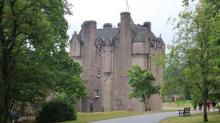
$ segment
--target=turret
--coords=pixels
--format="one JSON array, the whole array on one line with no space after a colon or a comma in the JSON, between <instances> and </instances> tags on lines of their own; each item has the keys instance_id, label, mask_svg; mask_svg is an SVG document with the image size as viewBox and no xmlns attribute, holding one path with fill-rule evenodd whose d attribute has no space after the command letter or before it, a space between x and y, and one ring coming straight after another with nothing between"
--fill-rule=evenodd
<instances>
[{"instance_id":1,"label":"turret","mask_svg":"<svg viewBox=\"0 0 220 123\"><path fill-rule=\"evenodd\" d=\"M78 35L76 31L75 31L73 35L72 34L72 39L70 41L70 56L75 58L76 57L80 57L81 55L81 49L80 51L81 46L80 41L78 39Z\"/></svg>"},{"instance_id":2,"label":"turret","mask_svg":"<svg viewBox=\"0 0 220 123\"><path fill-rule=\"evenodd\" d=\"M129 12L122 12L121 15L121 20L120 25L121 29L127 28L130 23L131 19L130 14Z\"/></svg>"},{"instance_id":3,"label":"turret","mask_svg":"<svg viewBox=\"0 0 220 123\"><path fill-rule=\"evenodd\" d=\"M104 29L111 29L112 28L112 24L110 23L105 23L103 26Z\"/></svg>"}]
</instances>

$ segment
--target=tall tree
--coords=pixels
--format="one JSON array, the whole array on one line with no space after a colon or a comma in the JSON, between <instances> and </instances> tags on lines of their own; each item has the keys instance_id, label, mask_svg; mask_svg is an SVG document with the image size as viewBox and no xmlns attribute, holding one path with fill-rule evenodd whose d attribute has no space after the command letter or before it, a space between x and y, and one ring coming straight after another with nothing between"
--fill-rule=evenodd
<instances>
[{"instance_id":1,"label":"tall tree","mask_svg":"<svg viewBox=\"0 0 220 123\"><path fill-rule=\"evenodd\" d=\"M219 21L220 23L219 14L219 6L218 8L219 3L218 1L200 0L195 3L191 3L187 0L184 0L185 6L185 10L179 14L179 20L176 25L177 34L177 38L175 46L177 54L182 55L184 59L182 63L185 67L186 73L185 77L190 83L192 90L196 90L191 94L200 94L204 105L203 115L205 123L208 121L207 110L207 101L209 97L210 92L214 91L216 86L219 85L219 71L220 73L219 64L220 55L219 51L220 47L219 43L220 35ZM214 5L213 2L217 2Z\"/></svg>"},{"instance_id":2,"label":"tall tree","mask_svg":"<svg viewBox=\"0 0 220 123\"><path fill-rule=\"evenodd\" d=\"M134 98L141 99L142 103L143 102L145 109L145 111L148 111L148 100L150 97L150 96L159 92L159 86L155 85L154 85L153 81L154 83L155 78L154 78L152 73L148 70L147 69L143 69L137 65L133 65L128 71L128 75L129 83L130 84L132 89L130 94L131 98Z\"/></svg>"},{"instance_id":3,"label":"tall tree","mask_svg":"<svg viewBox=\"0 0 220 123\"><path fill-rule=\"evenodd\" d=\"M84 93L84 87L80 77L81 67L76 63L71 60L65 50L68 38L66 33L68 25L64 17L65 14L71 14L67 0L0 0L0 123L4 123L8 122L11 107L15 101L30 101L39 97L47 96L49 89L55 92L62 92L75 94L77 98L80 94Z\"/></svg>"}]
</instances>

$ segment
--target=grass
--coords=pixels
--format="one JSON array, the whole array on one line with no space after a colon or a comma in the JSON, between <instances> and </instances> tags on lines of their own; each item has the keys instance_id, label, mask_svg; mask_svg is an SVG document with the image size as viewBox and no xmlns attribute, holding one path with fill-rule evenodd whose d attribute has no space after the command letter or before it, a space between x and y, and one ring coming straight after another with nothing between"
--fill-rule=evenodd
<instances>
[{"instance_id":1,"label":"grass","mask_svg":"<svg viewBox=\"0 0 220 123\"><path fill-rule=\"evenodd\" d=\"M193 107L191 101L187 100L180 100L182 101L171 102L167 102L163 103L163 111L177 111L179 109L183 109L185 107L191 107L192 108Z\"/></svg>"},{"instance_id":2,"label":"grass","mask_svg":"<svg viewBox=\"0 0 220 123\"><path fill-rule=\"evenodd\" d=\"M87 123L89 122L102 120L111 119L122 117L130 116L139 115L146 114L155 113L157 113L153 111L147 112L140 112L124 111L114 111L110 112L101 112L85 113L80 113L82 112L77 113L77 118L78 116L77 120L73 121L66 121L61 123ZM36 121L30 120L22 122L23 123L36 123Z\"/></svg>"},{"instance_id":3,"label":"grass","mask_svg":"<svg viewBox=\"0 0 220 123\"><path fill-rule=\"evenodd\" d=\"M121 111L115 111L111 112L100 112L86 113L82 113L80 112L77 114L78 118L76 121L67 121L62 123L87 123L89 122L103 120L116 118L130 116L139 115L149 113L157 113L155 112L137 112ZM175 102L171 102L163 103L163 111L176 111L181 108L188 107L192 107L192 105L190 101L179 101ZM36 122L32 122L28 121L30 122L23 122L26 123L34 123Z\"/></svg>"},{"instance_id":4,"label":"grass","mask_svg":"<svg viewBox=\"0 0 220 123\"><path fill-rule=\"evenodd\" d=\"M130 116L139 115L149 113L155 113L153 112L137 112L121 111L115 111L111 112L102 112L86 113L78 113L78 119L75 121L67 121L62 123L86 123L90 122L95 121L103 120L116 118Z\"/></svg>"},{"instance_id":5,"label":"grass","mask_svg":"<svg viewBox=\"0 0 220 123\"><path fill-rule=\"evenodd\" d=\"M161 121L160 123L204 123L203 120L203 115L201 114L196 114L198 115L194 115L186 117L176 117L178 116L168 118ZM216 113L210 113L208 114L208 118L209 122L207 123L220 123L220 114L215 112Z\"/></svg>"}]
</instances>

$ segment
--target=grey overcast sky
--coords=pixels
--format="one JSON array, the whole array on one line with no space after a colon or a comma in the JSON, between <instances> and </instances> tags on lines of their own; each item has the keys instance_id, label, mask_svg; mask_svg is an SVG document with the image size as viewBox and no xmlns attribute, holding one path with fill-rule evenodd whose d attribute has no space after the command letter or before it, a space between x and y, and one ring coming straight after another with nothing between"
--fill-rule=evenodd
<instances>
[{"instance_id":1,"label":"grey overcast sky","mask_svg":"<svg viewBox=\"0 0 220 123\"><path fill-rule=\"evenodd\" d=\"M162 37L166 44L171 43L173 39L174 33L172 30L172 25L168 24L167 24L169 16L170 17L177 17L179 12L182 10L182 0L128 0L129 7L129 11L133 20L135 24L142 24L147 21L150 21L152 25L152 30L156 36L159 36L161 32ZM111 23L116 27L120 20L120 13L126 11L126 0L68 0L69 2L73 4L73 15L69 16L65 16L69 24L69 28L68 33L71 39L73 33L75 31L79 32L82 23L87 20L95 20L97 23L97 28L102 28L103 24L106 23Z\"/></svg>"}]
</instances>

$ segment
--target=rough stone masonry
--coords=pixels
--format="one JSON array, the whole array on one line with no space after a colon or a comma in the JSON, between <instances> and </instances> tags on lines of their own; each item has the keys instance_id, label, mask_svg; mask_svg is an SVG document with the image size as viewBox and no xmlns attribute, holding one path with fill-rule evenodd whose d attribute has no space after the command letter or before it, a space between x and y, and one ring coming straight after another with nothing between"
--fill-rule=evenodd
<instances>
[{"instance_id":1,"label":"rough stone masonry","mask_svg":"<svg viewBox=\"0 0 220 123\"><path fill-rule=\"evenodd\" d=\"M128 83L127 71L132 65L137 64L142 67L151 70L156 80L155 81L156 84L162 84L163 80L163 69L161 65L155 62L155 59L157 59L164 55L165 51L165 45L161 37L157 37L152 33L151 28L151 22L146 22L142 25L138 24L134 24L129 12L122 12L120 15L120 22L117 28L113 27L111 23L105 23L102 29L97 29L95 21L86 21L82 24L81 31L77 34L75 31L70 42L70 55L74 60L79 62L83 67L83 71L84 71L82 76L86 83L88 91L88 95L80 100L77 104L77 110L82 112L111 111L122 110L135 111L139 111L144 110L143 104L138 99L129 99L129 93L131 89ZM161 110L162 106L162 102L158 93L150 97L149 105L150 109L155 111L157 110Z\"/></svg>"}]
</instances>

